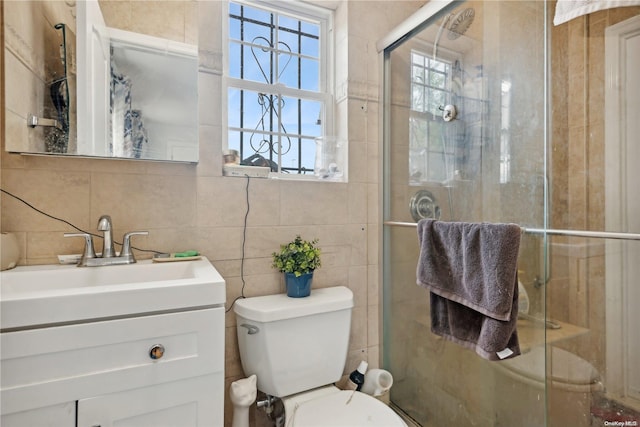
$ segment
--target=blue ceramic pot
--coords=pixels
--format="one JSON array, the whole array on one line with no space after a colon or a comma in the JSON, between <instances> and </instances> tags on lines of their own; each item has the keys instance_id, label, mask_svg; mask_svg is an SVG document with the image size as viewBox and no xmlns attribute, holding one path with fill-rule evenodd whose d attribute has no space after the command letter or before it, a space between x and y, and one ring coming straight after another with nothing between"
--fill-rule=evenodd
<instances>
[{"instance_id":1,"label":"blue ceramic pot","mask_svg":"<svg viewBox=\"0 0 640 427\"><path fill-rule=\"evenodd\" d=\"M284 273L285 277L285 281L287 296L295 298L308 297L310 294L313 277L313 272L296 277L294 273Z\"/></svg>"}]
</instances>

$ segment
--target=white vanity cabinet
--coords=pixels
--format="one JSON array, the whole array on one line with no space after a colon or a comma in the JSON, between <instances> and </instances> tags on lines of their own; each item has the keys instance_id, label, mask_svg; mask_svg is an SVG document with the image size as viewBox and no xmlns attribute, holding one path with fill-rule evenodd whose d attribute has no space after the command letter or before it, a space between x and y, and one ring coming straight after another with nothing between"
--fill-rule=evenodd
<instances>
[{"instance_id":1,"label":"white vanity cabinet","mask_svg":"<svg viewBox=\"0 0 640 427\"><path fill-rule=\"evenodd\" d=\"M114 425L142 427L149 426L223 426L224 384L224 306L101 320L1 333L1 426L105 427Z\"/></svg>"}]
</instances>

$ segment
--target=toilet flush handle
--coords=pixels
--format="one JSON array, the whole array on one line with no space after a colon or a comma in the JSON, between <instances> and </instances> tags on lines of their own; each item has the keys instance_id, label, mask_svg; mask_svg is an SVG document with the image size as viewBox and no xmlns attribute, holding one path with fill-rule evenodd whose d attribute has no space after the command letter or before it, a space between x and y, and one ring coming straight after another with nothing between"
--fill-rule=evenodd
<instances>
[{"instance_id":1,"label":"toilet flush handle","mask_svg":"<svg viewBox=\"0 0 640 427\"><path fill-rule=\"evenodd\" d=\"M249 335L257 334L259 332L259 328L256 326L244 323L239 326L246 328Z\"/></svg>"}]
</instances>

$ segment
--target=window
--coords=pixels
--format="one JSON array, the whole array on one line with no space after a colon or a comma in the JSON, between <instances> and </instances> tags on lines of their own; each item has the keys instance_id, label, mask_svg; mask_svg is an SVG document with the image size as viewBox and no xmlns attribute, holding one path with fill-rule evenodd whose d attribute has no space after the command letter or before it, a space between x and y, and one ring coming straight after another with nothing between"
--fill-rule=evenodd
<instances>
[{"instance_id":1,"label":"window","mask_svg":"<svg viewBox=\"0 0 640 427\"><path fill-rule=\"evenodd\" d=\"M503 80L501 83L501 118L500 141L500 183L508 183L511 179L511 141L510 137L511 133L510 125L511 111L511 82L507 80Z\"/></svg>"},{"instance_id":2,"label":"window","mask_svg":"<svg viewBox=\"0 0 640 427\"><path fill-rule=\"evenodd\" d=\"M411 56L411 102L410 125L410 183L430 182L442 182L454 177L454 148L447 134L446 125L442 118L442 108L447 104L451 104L451 76L452 68L451 63L438 59L434 59L418 51L412 51Z\"/></svg>"},{"instance_id":3,"label":"window","mask_svg":"<svg viewBox=\"0 0 640 427\"><path fill-rule=\"evenodd\" d=\"M227 148L237 150L243 163L267 163L274 172L313 176L316 151L316 138L331 134L332 97L329 90L328 69L328 39L330 12L305 6L301 9L291 9L295 6L290 2L269 3L265 2L231 1L229 5L228 24L227 116Z\"/></svg>"}]
</instances>

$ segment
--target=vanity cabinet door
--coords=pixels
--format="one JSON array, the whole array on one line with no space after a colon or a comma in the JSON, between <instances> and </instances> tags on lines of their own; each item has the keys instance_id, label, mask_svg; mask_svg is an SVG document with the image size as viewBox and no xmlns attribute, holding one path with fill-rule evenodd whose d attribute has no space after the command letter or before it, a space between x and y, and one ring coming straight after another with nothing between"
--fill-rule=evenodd
<instances>
[{"instance_id":1,"label":"vanity cabinet door","mask_svg":"<svg viewBox=\"0 0 640 427\"><path fill-rule=\"evenodd\" d=\"M223 425L223 416L222 399L217 394L217 384L221 378L221 373L204 376L122 392L80 400L78 404L78 422L77 427L109 427L113 426L124 427L156 427L160 426L191 427L214 427Z\"/></svg>"},{"instance_id":2,"label":"vanity cabinet door","mask_svg":"<svg viewBox=\"0 0 640 427\"><path fill-rule=\"evenodd\" d=\"M0 418L0 426L5 427L75 427L75 415L76 413L75 402L70 402L66 403L40 408L4 415Z\"/></svg>"},{"instance_id":3,"label":"vanity cabinet door","mask_svg":"<svg viewBox=\"0 0 640 427\"><path fill-rule=\"evenodd\" d=\"M5 333L0 334L0 369L2 373L0 384L0 410L4 427L5 416L73 402L95 402L96 408L107 408L112 404L103 402L123 402L113 406L116 416L121 410L125 419L131 411L148 404L150 408L168 408L192 402L207 402L197 409L198 420L222 418L224 398L224 307L93 322ZM129 424L137 427L147 425L136 421ZM82 425L112 425L98 422ZM194 392L184 384L195 384ZM211 422L200 425L214 426L220 423ZM155 426L169 426L173 424L160 423ZM66 425L62 423L54 423L55 427ZM29 427L41 426L30 422Z\"/></svg>"}]
</instances>

